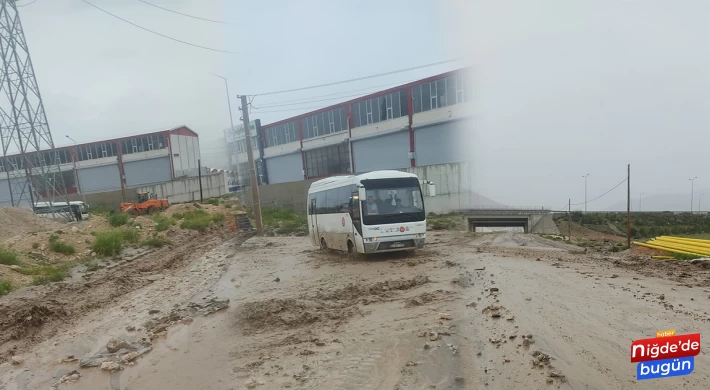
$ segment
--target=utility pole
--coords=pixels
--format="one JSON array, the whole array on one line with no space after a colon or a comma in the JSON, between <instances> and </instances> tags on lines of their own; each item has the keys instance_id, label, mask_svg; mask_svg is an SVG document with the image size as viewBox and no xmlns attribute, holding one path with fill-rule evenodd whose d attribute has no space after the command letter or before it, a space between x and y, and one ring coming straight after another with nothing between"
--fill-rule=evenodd
<instances>
[{"instance_id":1,"label":"utility pole","mask_svg":"<svg viewBox=\"0 0 710 390\"><path fill-rule=\"evenodd\" d=\"M630 248L631 240L631 223L630 212L631 206L630 199L631 201L630 188L630 163L627 166L627 247Z\"/></svg>"},{"instance_id":2,"label":"utility pole","mask_svg":"<svg viewBox=\"0 0 710 390\"><path fill-rule=\"evenodd\" d=\"M691 205L690 209L691 215L693 211L693 207L694 193L693 195L694 187L694 180L698 178L696 177L689 179L691 182L691 200L690 205Z\"/></svg>"},{"instance_id":3,"label":"utility pole","mask_svg":"<svg viewBox=\"0 0 710 390\"><path fill-rule=\"evenodd\" d=\"M568 199L568 240L571 240L571 199Z\"/></svg>"},{"instance_id":4,"label":"utility pole","mask_svg":"<svg viewBox=\"0 0 710 390\"><path fill-rule=\"evenodd\" d=\"M202 182L201 163L201 159L198 159L198 175L200 194L200 203L203 203L203 189Z\"/></svg>"},{"instance_id":5,"label":"utility pole","mask_svg":"<svg viewBox=\"0 0 710 390\"><path fill-rule=\"evenodd\" d=\"M585 179L585 213L587 212L587 176L588 178L589 174L587 174L582 177Z\"/></svg>"},{"instance_id":6,"label":"utility pole","mask_svg":"<svg viewBox=\"0 0 710 390\"><path fill-rule=\"evenodd\" d=\"M252 143L249 119L248 104L246 95L241 95L241 108L246 137L245 137L247 152L250 180L250 184L252 192L252 198L257 235L262 236L263 232L262 219L258 184L253 154Z\"/></svg>"},{"instance_id":7,"label":"utility pole","mask_svg":"<svg viewBox=\"0 0 710 390\"><path fill-rule=\"evenodd\" d=\"M85 207L88 207L88 203L86 201L86 197L82 187L81 186L78 173L76 159L78 155L77 152L77 145L76 141L72 138L66 134L66 137L74 143L74 147L72 156L72 160L75 179L76 185L78 190L81 194Z\"/></svg>"}]
</instances>

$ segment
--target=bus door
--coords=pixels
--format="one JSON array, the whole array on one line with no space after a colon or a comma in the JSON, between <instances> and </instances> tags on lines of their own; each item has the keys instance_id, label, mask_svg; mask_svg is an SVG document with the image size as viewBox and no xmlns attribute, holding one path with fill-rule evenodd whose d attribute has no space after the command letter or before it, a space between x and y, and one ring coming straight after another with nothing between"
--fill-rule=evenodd
<instances>
[{"instance_id":1,"label":"bus door","mask_svg":"<svg viewBox=\"0 0 710 390\"><path fill-rule=\"evenodd\" d=\"M320 243L318 231L317 215L316 210L317 210L316 206L316 195L312 193L310 200L310 209L309 221L311 225L312 239L314 245L318 246Z\"/></svg>"}]
</instances>

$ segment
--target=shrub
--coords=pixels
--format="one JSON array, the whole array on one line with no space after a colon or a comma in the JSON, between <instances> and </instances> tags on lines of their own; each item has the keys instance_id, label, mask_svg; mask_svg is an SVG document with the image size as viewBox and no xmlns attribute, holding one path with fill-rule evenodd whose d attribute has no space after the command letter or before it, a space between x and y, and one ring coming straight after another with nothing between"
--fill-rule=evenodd
<instances>
[{"instance_id":1,"label":"shrub","mask_svg":"<svg viewBox=\"0 0 710 390\"><path fill-rule=\"evenodd\" d=\"M219 199L215 198L211 198L206 200L202 203L205 204L218 205L219 203Z\"/></svg>"},{"instance_id":2,"label":"shrub","mask_svg":"<svg viewBox=\"0 0 710 390\"><path fill-rule=\"evenodd\" d=\"M123 241L128 242L134 243L138 241L139 239L139 233L137 229L133 229L129 228L127 229L123 229L117 230L120 234Z\"/></svg>"},{"instance_id":3,"label":"shrub","mask_svg":"<svg viewBox=\"0 0 710 390\"><path fill-rule=\"evenodd\" d=\"M182 213L174 213L172 218L179 219L177 220L182 219L184 218L184 214Z\"/></svg>"},{"instance_id":4,"label":"shrub","mask_svg":"<svg viewBox=\"0 0 710 390\"><path fill-rule=\"evenodd\" d=\"M209 227L213 220L208 216L207 217L195 218L190 219L186 219L181 223L180 227L184 229L190 229L199 231L203 232Z\"/></svg>"},{"instance_id":5,"label":"shrub","mask_svg":"<svg viewBox=\"0 0 710 390\"><path fill-rule=\"evenodd\" d=\"M111 226L116 227L125 225L129 222L130 218L127 214L121 213L114 213L108 217L108 221Z\"/></svg>"},{"instance_id":6,"label":"shrub","mask_svg":"<svg viewBox=\"0 0 710 390\"><path fill-rule=\"evenodd\" d=\"M163 237L159 236L155 236L143 241L143 245L155 248L159 248L169 244L169 241Z\"/></svg>"},{"instance_id":7,"label":"shrub","mask_svg":"<svg viewBox=\"0 0 710 390\"><path fill-rule=\"evenodd\" d=\"M50 246L49 244L50 249L54 252L63 254L68 255L74 254L75 250L74 246L65 243L60 241L54 240L50 242Z\"/></svg>"},{"instance_id":8,"label":"shrub","mask_svg":"<svg viewBox=\"0 0 710 390\"><path fill-rule=\"evenodd\" d=\"M33 280L32 284L37 285L42 285L47 284L53 282L58 282L64 279L69 276L69 265L62 265L55 267L44 267L24 269L20 270L21 273L28 275L37 275Z\"/></svg>"},{"instance_id":9,"label":"shrub","mask_svg":"<svg viewBox=\"0 0 710 390\"><path fill-rule=\"evenodd\" d=\"M692 260L703 257L694 255L679 253L672 253L669 255L675 258L675 259L687 261L690 260Z\"/></svg>"},{"instance_id":10,"label":"shrub","mask_svg":"<svg viewBox=\"0 0 710 390\"><path fill-rule=\"evenodd\" d=\"M222 223L225 219L225 215L222 213L213 213L212 216L212 221L216 223Z\"/></svg>"},{"instance_id":11,"label":"shrub","mask_svg":"<svg viewBox=\"0 0 710 390\"><path fill-rule=\"evenodd\" d=\"M13 287L12 284L9 280L1 279L0 280L0 296L6 295L7 294L11 291Z\"/></svg>"},{"instance_id":12,"label":"shrub","mask_svg":"<svg viewBox=\"0 0 710 390\"><path fill-rule=\"evenodd\" d=\"M163 231L168 230L171 226L175 224L174 220L161 214L155 214L151 217L155 223L155 227L157 231Z\"/></svg>"},{"instance_id":13,"label":"shrub","mask_svg":"<svg viewBox=\"0 0 710 390\"><path fill-rule=\"evenodd\" d=\"M0 264L9 265L20 265L20 263L19 259L17 255L14 251L0 247Z\"/></svg>"},{"instance_id":14,"label":"shrub","mask_svg":"<svg viewBox=\"0 0 710 390\"><path fill-rule=\"evenodd\" d=\"M34 242L32 245L33 250L34 249L38 249L40 245L38 242Z\"/></svg>"},{"instance_id":15,"label":"shrub","mask_svg":"<svg viewBox=\"0 0 710 390\"><path fill-rule=\"evenodd\" d=\"M274 233L284 235L294 233L303 233L308 231L307 222L306 217L297 215L292 210L270 207L262 209L262 217L263 225L268 228L274 229Z\"/></svg>"},{"instance_id":16,"label":"shrub","mask_svg":"<svg viewBox=\"0 0 710 390\"><path fill-rule=\"evenodd\" d=\"M88 210L89 214L100 215L105 215L107 216L109 215L114 211L109 208L105 206L101 205L93 205L88 208Z\"/></svg>"},{"instance_id":17,"label":"shrub","mask_svg":"<svg viewBox=\"0 0 710 390\"><path fill-rule=\"evenodd\" d=\"M119 231L107 231L105 232L99 232L95 235L96 239L91 247L93 251L102 256L110 256L119 254L121 250L123 239L123 234Z\"/></svg>"}]
</instances>

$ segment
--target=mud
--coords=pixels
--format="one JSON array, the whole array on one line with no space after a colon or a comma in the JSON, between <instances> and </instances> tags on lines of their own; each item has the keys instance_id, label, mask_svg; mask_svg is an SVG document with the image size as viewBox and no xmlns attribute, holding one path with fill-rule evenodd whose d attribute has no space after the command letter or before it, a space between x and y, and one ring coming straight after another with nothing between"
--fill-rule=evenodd
<instances>
[{"instance_id":1,"label":"mud","mask_svg":"<svg viewBox=\"0 0 710 390\"><path fill-rule=\"evenodd\" d=\"M225 247L216 252L208 250L217 240L162 269L143 274L132 291L81 315L69 310L70 324L58 328L51 312L40 329L55 326L59 331L39 344L15 351L25 362L18 366L0 365L0 388L45 389L73 370L79 370L80 380L70 374L62 386L72 390L117 389L291 389L575 389L579 388L628 389L704 388L710 376L710 358L705 354L697 355L695 371L687 377L635 382L635 366L628 362L629 343L635 339L651 337L660 329L675 329L680 333L709 332L707 271L696 264L652 261L631 251L609 255L569 248L539 237L513 233L483 234L439 232L434 235L427 250L410 254L366 259L313 249L306 238L288 237L252 238L225 258ZM127 363L111 361L123 368L112 373L94 368L79 368L79 362L57 362L57 358L72 355L82 358L100 356L111 336L134 342L151 342L151 351ZM125 279L139 279L127 272Z\"/></svg>"}]
</instances>

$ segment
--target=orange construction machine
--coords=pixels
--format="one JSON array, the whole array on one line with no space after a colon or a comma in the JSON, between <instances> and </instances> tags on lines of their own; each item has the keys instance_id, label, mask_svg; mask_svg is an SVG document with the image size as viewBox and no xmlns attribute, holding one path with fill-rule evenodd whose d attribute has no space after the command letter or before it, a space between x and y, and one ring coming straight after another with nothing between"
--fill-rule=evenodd
<instances>
[{"instance_id":1,"label":"orange construction machine","mask_svg":"<svg viewBox=\"0 0 710 390\"><path fill-rule=\"evenodd\" d=\"M150 214L167 209L169 204L167 199L157 199L157 196L148 192L139 192L137 195L137 201L134 203L127 202L120 205L120 212L127 213L133 215L141 215Z\"/></svg>"}]
</instances>

